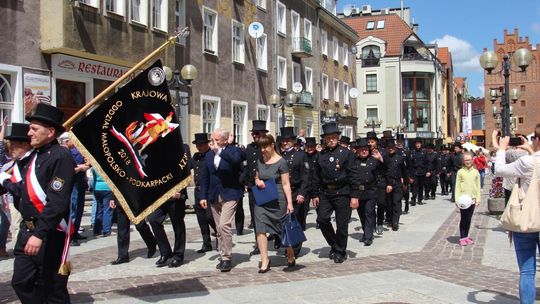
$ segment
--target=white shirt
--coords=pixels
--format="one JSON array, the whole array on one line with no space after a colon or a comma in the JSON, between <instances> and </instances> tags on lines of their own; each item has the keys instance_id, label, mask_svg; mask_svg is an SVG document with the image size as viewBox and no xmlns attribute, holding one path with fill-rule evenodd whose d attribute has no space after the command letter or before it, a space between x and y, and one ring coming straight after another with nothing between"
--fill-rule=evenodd
<instances>
[{"instance_id":1,"label":"white shirt","mask_svg":"<svg viewBox=\"0 0 540 304\"><path fill-rule=\"evenodd\" d=\"M534 162L533 157L537 160L537 167L540 171L540 151L535 152L533 155L526 155L521 157L512 163L506 164L506 151L500 150L496 153L495 174L496 176L508 178L520 178L520 184L524 192L526 193L532 177L533 169Z\"/></svg>"},{"instance_id":2,"label":"white shirt","mask_svg":"<svg viewBox=\"0 0 540 304\"><path fill-rule=\"evenodd\" d=\"M223 149L224 148L220 148L216 153L214 159L214 163L216 170L219 166L219 162L220 164L221 159L220 155Z\"/></svg>"}]
</instances>

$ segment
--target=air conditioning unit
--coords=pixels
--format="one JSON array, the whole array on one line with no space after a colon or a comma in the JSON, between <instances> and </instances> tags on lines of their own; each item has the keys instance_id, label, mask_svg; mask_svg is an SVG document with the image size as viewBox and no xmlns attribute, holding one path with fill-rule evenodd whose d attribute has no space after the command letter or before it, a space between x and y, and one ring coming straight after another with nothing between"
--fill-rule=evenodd
<instances>
[{"instance_id":1,"label":"air conditioning unit","mask_svg":"<svg viewBox=\"0 0 540 304\"><path fill-rule=\"evenodd\" d=\"M384 15L390 14L390 10L389 8L385 8L381 10L381 14Z\"/></svg>"},{"instance_id":2,"label":"air conditioning unit","mask_svg":"<svg viewBox=\"0 0 540 304\"><path fill-rule=\"evenodd\" d=\"M352 7L351 10L351 14L354 15L358 15L360 13L360 9L356 7Z\"/></svg>"},{"instance_id":3,"label":"air conditioning unit","mask_svg":"<svg viewBox=\"0 0 540 304\"><path fill-rule=\"evenodd\" d=\"M363 5L362 8L362 14L371 14L372 11L371 6L372 5Z\"/></svg>"}]
</instances>

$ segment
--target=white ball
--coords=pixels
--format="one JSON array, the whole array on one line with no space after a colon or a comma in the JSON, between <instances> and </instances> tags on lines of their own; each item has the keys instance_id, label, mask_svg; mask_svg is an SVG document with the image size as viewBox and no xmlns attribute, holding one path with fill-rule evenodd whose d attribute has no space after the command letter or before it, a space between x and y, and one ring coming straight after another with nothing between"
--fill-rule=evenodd
<instances>
[{"instance_id":1,"label":"white ball","mask_svg":"<svg viewBox=\"0 0 540 304\"><path fill-rule=\"evenodd\" d=\"M470 207L473 203L473 200L471 196L467 194L463 194L458 198L457 202L457 206L461 209L466 209Z\"/></svg>"}]
</instances>

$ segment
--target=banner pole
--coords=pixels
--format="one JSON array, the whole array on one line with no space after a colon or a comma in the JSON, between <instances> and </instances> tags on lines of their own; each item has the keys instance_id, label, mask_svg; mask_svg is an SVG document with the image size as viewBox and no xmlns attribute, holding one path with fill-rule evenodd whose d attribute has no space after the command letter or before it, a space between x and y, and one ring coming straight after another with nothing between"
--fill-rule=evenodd
<instances>
[{"instance_id":1,"label":"banner pole","mask_svg":"<svg viewBox=\"0 0 540 304\"><path fill-rule=\"evenodd\" d=\"M100 102L112 91L120 84L147 63L162 52L180 36L185 34L185 33L189 34L189 30L187 26L179 31L176 35L172 36L164 43L158 48L151 53L140 61L127 72L115 81L110 85L72 116L63 124L64 128L68 131L70 130L73 123L78 119L85 114L88 109L94 105Z\"/></svg>"}]
</instances>

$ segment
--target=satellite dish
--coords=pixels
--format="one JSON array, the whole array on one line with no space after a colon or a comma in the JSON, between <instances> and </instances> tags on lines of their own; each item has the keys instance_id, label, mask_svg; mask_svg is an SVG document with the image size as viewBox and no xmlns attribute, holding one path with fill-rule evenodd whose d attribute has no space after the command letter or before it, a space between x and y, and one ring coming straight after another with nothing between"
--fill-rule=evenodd
<instances>
[{"instance_id":1,"label":"satellite dish","mask_svg":"<svg viewBox=\"0 0 540 304\"><path fill-rule=\"evenodd\" d=\"M359 92L357 88L351 88L349 91L349 96L352 98L357 98L359 94Z\"/></svg>"},{"instance_id":2,"label":"satellite dish","mask_svg":"<svg viewBox=\"0 0 540 304\"><path fill-rule=\"evenodd\" d=\"M292 88L293 92L298 93L300 93L302 91L303 87L301 83L299 82L295 82L294 84L293 82L293 86Z\"/></svg>"},{"instance_id":3,"label":"satellite dish","mask_svg":"<svg viewBox=\"0 0 540 304\"><path fill-rule=\"evenodd\" d=\"M346 17L349 17L351 15L352 11L352 6L350 5L348 5L344 7L344 11L343 12Z\"/></svg>"},{"instance_id":4,"label":"satellite dish","mask_svg":"<svg viewBox=\"0 0 540 304\"><path fill-rule=\"evenodd\" d=\"M248 28L248 32L251 37L256 39L260 37L261 37L264 32L264 26L259 22L254 22L250 24Z\"/></svg>"}]
</instances>

